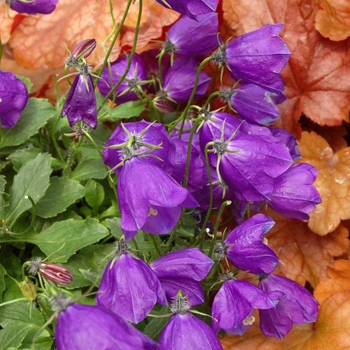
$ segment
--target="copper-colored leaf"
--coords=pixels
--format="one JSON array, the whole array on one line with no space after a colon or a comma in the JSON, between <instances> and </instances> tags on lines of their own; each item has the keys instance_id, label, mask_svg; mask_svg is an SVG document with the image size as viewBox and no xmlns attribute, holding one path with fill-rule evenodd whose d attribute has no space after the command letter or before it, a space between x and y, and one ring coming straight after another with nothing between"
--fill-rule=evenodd
<instances>
[{"instance_id":1,"label":"copper-colored leaf","mask_svg":"<svg viewBox=\"0 0 350 350\"><path fill-rule=\"evenodd\" d=\"M316 16L316 21L315 26L318 31L325 37L330 39L336 41L344 40L350 36L350 2L346 0L322 0L321 4L321 8L318 12Z\"/></svg>"},{"instance_id":2,"label":"copper-colored leaf","mask_svg":"<svg viewBox=\"0 0 350 350\"><path fill-rule=\"evenodd\" d=\"M334 231L339 224L341 220L350 219L350 198L349 194L350 188L350 148L346 148L334 153L328 143L320 136L314 133L303 132L299 145L303 157L302 161L308 162L318 169L318 176L314 185L321 195L322 201L310 215L309 226L311 230L321 235L325 235L329 232Z\"/></svg>"},{"instance_id":3,"label":"copper-colored leaf","mask_svg":"<svg viewBox=\"0 0 350 350\"><path fill-rule=\"evenodd\" d=\"M343 290L350 289L350 262L346 260L336 260L333 265L333 267L328 267L327 271L329 278L326 279L320 282L315 289L314 294L319 303L322 304L324 300L334 293Z\"/></svg>"},{"instance_id":4,"label":"copper-colored leaf","mask_svg":"<svg viewBox=\"0 0 350 350\"><path fill-rule=\"evenodd\" d=\"M323 279L327 278L327 272L326 267L332 264L333 257L342 255L349 248L348 231L345 227L339 226L336 231L326 236L322 237L314 233L308 228L307 224L299 220L287 218L270 210L266 213L276 222L273 227L266 235L270 247L275 251L281 261L273 273L282 274L304 286L306 280L314 287Z\"/></svg>"},{"instance_id":5,"label":"copper-colored leaf","mask_svg":"<svg viewBox=\"0 0 350 350\"><path fill-rule=\"evenodd\" d=\"M14 18L17 13L17 12L10 10L9 12L9 16L7 16L6 12L8 5L4 2L0 3L0 16L1 20L0 21L0 34L2 46L6 44L10 38L12 27L14 22Z\"/></svg>"},{"instance_id":6,"label":"copper-colored leaf","mask_svg":"<svg viewBox=\"0 0 350 350\"><path fill-rule=\"evenodd\" d=\"M281 105L282 119L281 125L295 134L301 131L298 121L302 112L317 124L330 126L339 125L344 121L349 121L350 97L350 49L349 40L340 42L333 42L320 36L314 26L316 14L320 8L317 1L307 0L288 0L284 1L274 0L242 0L238 1L223 1L224 18L227 25L233 29L236 36L258 28L264 24L273 23L284 23L284 28L282 32L282 36L291 50L292 55L288 64L282 73L286 86L285 93L289 99Z\"/></svg>"}]
</instances>

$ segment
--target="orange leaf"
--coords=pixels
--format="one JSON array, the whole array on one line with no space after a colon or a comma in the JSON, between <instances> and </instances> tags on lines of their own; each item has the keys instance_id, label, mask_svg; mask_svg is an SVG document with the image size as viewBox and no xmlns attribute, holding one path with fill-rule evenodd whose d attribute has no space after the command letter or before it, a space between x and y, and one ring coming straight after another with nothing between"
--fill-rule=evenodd
<instances>
[{"instance_id":1,"label":"orange leaf","mask_svg":"<svg viewBox=\"0 0 350 350\"><path fill-rule=\"evenodd\" d=\"M101 64L105 56L103 48L103 42L113 28L109 5L109 1L105 0L101 1L65 0L60 0L54 12L48 15L29 16L20 23L11 37L10 42L16 62L27 69L36 69L40 67L58 68L63 66L67 54L64 44L71 49L82 40L89 38L95 38L97 42L97 47L87 61L93 65ZM165 16L162 11L167 9L151 0L145 0L144 5L144 10L141 23L139 47L143 46L152 38L158 38L162 33L162 25L169 24L177 18L179 14L172 14ZM131 4L130 15L123 31L127 38L122 44L131 43L134 36L134 26L136 22L136 14L138 10L138 3ZM118 26L126 6L127 0L113 0L113 13ZM113 56L111 60L117 58L120 50L120 37L113 48ZM110 39L107 45L107 50L110 44Z\"/></svg>"},{"instance_id":2,"label":"orange leaf","mask_svg":"<svg viewBox=\"0 0 350 350\"><path fill-rule=\"evenodd\" d=\"M334 153L328 143L320 136L314 133L303 132L302 137L299 143L300 150L303 157L302 161L309 163L318 169L318 176L314 185L321 195L322 201L310 215L309 227L313 231L321 235L325 235L329 232L332 232L339 224L341 220L345 220L350 218L350 199L349 195L350 185L350 148L346 148Z\"/></svg>"},{"instance_id":3,"label":"orange leaf","mask_svg":"<svg viewBox=\"0 0 350 350\"><path fill-rule=\"evenodd\" d=\"M275 251L281 261L274 272L274 273L283 275L297 282L303 286L307 280L314 288L322 279L327 278L326 267L332 264L334 256L340 256L349 248L348 231L345 227L339 226L336 231L323 237L315 234L308 228L307 224L299 220L287 218L270 210L266 214L270 216L276 223L266 235L270 247Z\"/></svg>"},{"instance_id":4,"label":"orange leaf","mask_svg":"<svg viewBox=\"0 0 350 350\"><path fill-rule=\"evenodd\" d=\"M295 134L300 132L300 126L297 122L302 112L317 124L330 126L339 125L344 121L349 121L350 97L350 82L348 78L350 74L350 41L332 42L319 35L314 26L316 14L319 9L317 1L305 0L290 0L286 1L274 0L244 0L236 1L224 0L223 5L225 23L232 28L236 36L258 28L264 24L273 23L285 23L282 35L292 53L289 63L282 73L286 85L285 92L289 99L281 105L282 119L281 125Z\"/></svg>"},{"instance_id":5,"label":"orange leaf","mask_svg":"<svg viewBox=\"0 0 350 350\"><path fill-rule=\"evenodd\" d=\"M335 41L345 40L346 38L350 36L350 5L349 1L345 0L332 0L331 2L328 0L322 0L321 7L316 16L316 21L315 26L318 31L325 37Z\"/></svg>"},{"instance_id":6,"label":"orange leaf","mask_svg":"<svg viewBox=\"0 0 350 350\"><path fill-rule=\"evenodd\" d=\"M324 300L334 293L340 291L350 289L350 262L346 260L336 260L333 265L333 267L328 267L327 270L329 278L326 279L320 282L315 289L314 294L316 299L322 304Z\"/></svg>"}]
</instances>

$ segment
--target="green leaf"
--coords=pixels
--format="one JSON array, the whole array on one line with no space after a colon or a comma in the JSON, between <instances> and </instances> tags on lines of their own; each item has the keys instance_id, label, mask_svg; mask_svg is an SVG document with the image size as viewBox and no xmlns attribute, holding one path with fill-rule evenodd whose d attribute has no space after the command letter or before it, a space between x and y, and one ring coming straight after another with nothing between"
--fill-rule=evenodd
<instances>
[{"instance_id":1,"label":"green leaf","mask_svg":"<svg viewBox=\"0 0 350 350\"><path fill-rule=\"evenodd\" d=\"M86 180L92 178L101 179L105 178L107 174L105 166L103 162L100 158L96 159L87 159L78 164L78 165L70 175L69 177L72 179L79 181Z\"/></svg>"},{"instance_id":2,"label":"green leaf","mask_svg":"<svg viewBox=\"0 0 350 350\"><path fill-rule=\"evenodd\" d=\"M33 84L29 78L23 76L17 75L15 76L22 81L25 85L27 88L29 94L31 89L33 85Z\"/></svg>"},{"instance_id":3,"label":"green leaf","mask_svg":"<svg viewBox=\"0 0 350 350\"><path fill-rule=\"evenodd\" d=\"M113 121L111 122L117 121L122 119L126 119L138 116L145 110L144 104L140 101L130 101L117 106L116 108L110 109L109 110L109 114L100 118L99 117L99 121Z\"/></svg>"},{"instance_id":4,"label":"green leaf","mask_svg":"<svg viewBox=\"0 0 350 350\"><path fill-rule=\"evenodd\" d=\"M6 271L2 265L0 265L0 303L2 303L2 295L6 288L5 280L4 276L6 275ZM1 341L0 343L1 345Z\"/></svg>"},{"instance_id":5,"label":"green leaf","mask_svg":"<svg viewBox=\"0 0 350 350\"><path fill-rule=\"evenodd\" d=\"M21 323L18 324L16 324L10 325L4 329L3 328L0 332L0 350L7 350L12 347L17 350L22 344L22 342L31 328L32 328L31 325L24 325Z\"/></svg>"},{"instance_id":6,"label":"green leaf","mask_svg":"<svg viewBox=\"0 0 350 350\"><path fill-rule=\"evenodd\" d=\"M84 247L97 242L108 235L109 231L95 219L89 218L85 220L76 220L70 219L65 221L57 222L41 233L27 240L35 244L48 256L50 255L50 261L59 262L65 262L80 249Z\"/></svg>"},{"instance_id":7,"label":"green leaf","mask_svg":"<svg viewBox=\"0 0 350 350\"><path fill-rule=\"evenodd\" d=\"M32 136L37 133L38 130L45 125L47 121L57 113L56 109L49 103L43 99L34 98L30 98L25 109L24 109L18 122L15 127L6 129L0 129L0 148L20 145L26 141Z\"/></svg>"},{"instance_id":8,"label":"green leaf","mask_svg":"<svg viewBox=\"0 0 350 350\"><path fill-rule=\"evenodd\" d=\"M39 154L35 159L30 161L22 167L14 178L13 185L10 192L10 198L9 205L5 219L7 226L11 222L15 221L17 217L25 211L32 207L30 200L24 196L30 196L36 204L44 195L49 185L49 179L51 171L51 159L49 154L45 153L43 154Z\"/></svg>"},{"instance_id":9,"label":"green leaf","mask_svg":"<svg viewBox=\"0 0 350 350\"><path fill-rule=\"evenodd\" d=\"M73 180L63 177L51 177L50 181L50 185L45 194L43 198L41 198L37 204L36 208L38 216L45 218L53 217L62 212L66 210L66 208L72 204L77 200L83 197L84 193L84 187L77 181Z\"/></svg>"},{"instance_id":10,"label":"green leaf","mask_svg":"<svg viewBox=\"0 0 350 350\"><path fill-rule=\"evenodd\" d=\"M95 181L92 179L90 179L85 187L85 193L84 195L87 202L96 212L99 207L100 207L103 202L105 195L103 186L99 183Z\"/></svg>"},{"instance_id":11,"label":"green leaf","mask_svg":"<svg viewBox=\"0 0 350 350\"><path fill-rule=\"evenodd\" d=\"M9 155L7 158L8 159L12 161L15 171L18 172L21 167L25 164L31 160L33 160L37 155L41 153L41 150L36 148L27 148L23 149L20 149Z\"/></svg>"}]
</instances>

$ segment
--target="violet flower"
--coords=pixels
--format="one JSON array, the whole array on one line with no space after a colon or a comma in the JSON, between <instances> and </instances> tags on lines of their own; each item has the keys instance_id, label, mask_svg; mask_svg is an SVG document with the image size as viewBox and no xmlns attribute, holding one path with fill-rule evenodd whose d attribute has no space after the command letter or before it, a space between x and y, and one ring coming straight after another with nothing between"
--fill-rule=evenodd
<instances>
[{"instance_id":1,"label":"violet flower","mask_svg":"<svg viewBox=\"0 0 350 350\"><path fill-rule=\"evenodd\" d=\"M263 291L271 297L272 295L285 294L281 297L278 297L279 301L274 309L264 310L259 310L260 318L260 329L265 335L280 338L282 339L291 329L294 324L301 324L313 322L316 320L318 313L318 303L309 291L297 283L285 277L274 275L270 275L261 280L259 286Z\"/></svg>"},{"instance_id":2,"label":"violet flower","mask_svg":"<svg viewBox=\"0 0 350 350\"><path fill-rule=\"evenodd\" d=\"M229 43L221 46L212 56L212 61L220 65L226 65L229 69L230 73L234 79L243 83L250 83L259 85L265 89L273 92L280 93L284 90L284 83L282 78L279 74L286 65L291 53L283 39L278 36L283 27L283 24L268 24L256 30L240 36Z\"/></svg>"},{"instance_id":3,"label":"violet flower","mask_svg":"<svg viewBox=\"0 0 350 350\"><path fill-rule=\"evenodd\" d=\"M30 15L41 14L48 14L52 13L55 9L58 2L58 0L32 0L28 1L14 0L6 0L6 3L9 4L11 9L19 13L26 13Z\"/></svg>"},{"instance_id":4,"label":"violet flower","mask_svg":"<svg viewBox=\"0 0 350 350\"><path fill-rule=\"evenodd\" d=\"M267 91L259 86L252 84L246 84L237 89L230 99L231 106L238 114L241 118L255 124L259 124L267 126L271 125L279 117L279 111L276 106L274 99L275 93Z\"/></svg>"},{"instance_id":5,"label":"violet flower","mask_svg":"<svg viewBox=\"0 0 350 350\"><path fill-rule=\"evenodd\" d=\"M188 179L187 185L186 187L191 193L202 188L204 183L204 175L206 171L205 162L203 156L196 148L191 145L191 154L189 166ZM181 140L177 138L173 138L173 141L176 147L175 168L171 175L179 184L183 184L184 180L185 173L187 160L188 142Z\"/></svg>"},{"instance_id":6,"label":"violet flower","mask_svg":"<svg viewBox=\"0 0 350 350\"><path fill-rule=\"evenodd\" d=\"M223 349L217 337L208 325L190 313L190 305L186 297L184 297L179 294L172 304L170 309L173 314L160 336L159 341L160 346L158 350L196 350L200 349L211 350L221 350Z\"/></svg>"},{"instance_id":7,"label":"violet flower","mask_svg":"<svg viewBox=\"0 0 350 350\"><path fill-rule=\"evenodd\" d=\"M223 246L220 242L215 248L215 251L219 258L226 256L231 263L242 270L257 274L271 273L277 265L279 260L273 250L264 242L263 237L271 228L274 224L274 221L268 216L261 214L256 214L230 232L226 238Z\"/></svg>"},{"instance_id":8,"label":"violet flower","mask_svg":"<svg viewBox=\"0 0 350 350\"><path fill-rule=\"evenodd\" d=\"M53 306L53 310L59 312L55 332L55 343L57 350L74 350L97 349L101 350L114 349L133 350L137 349L144 350L153 350L158 348L158 344L147 337L119 316L100 306L96 306L77 304L68 299L61 294L57 294L52 298Z\"/></svg>"},{"instance_id":9,"label":"violet flower","mask_svg":"<svg viewBox=\"0 0 350 350\"><path fill-rule=\"evenodd\" d=\"M129 54L126 54L120 57L114 62L111 65L111 72L107 66L106 66L102 73L101 78L98 83L99 90L104 97L108 95L114 86L119 82L121 84L113 91L116 95L115 102L119 104L130 101L139 100L139 94L138 89L147 82L145 82L147 77L145 68L142 60L139 55L135 53L132 58L130 68L124 79L120 82L120 78L124 75L128 65Z\"/></svg>"},{"instance_id":10,"label":"violet flower","mask_svg":"<svg viewBox=\"0 0 350 350\"><path fill-rule=\"evenodd\" d=\"M163 44L163 48L166 52L170 52L182 56L203 56L209 54L212 50L218 46L217 34L218 28L218 13L212 12L198 16L197 21L185 16L181 17L177 22L171 26L167 33L167 41Z\"/></svg>"},{"instance_id":11,"label":"violet flower","mask_svg":"<svg viewBox=\"0 0 350 350\"><path fill-rule=\"evenodd\" d=\"M304 220L309 220L309 213L316 208L314 207L321 202L321 198L316 188L312 185L317 177L317 169L311 165L306 163L293 164L285 173L274 179L275 184L273 193L269 202L269 206L276 211L288 217Z\"/></svg>"},{"instance_id":12,"label":"violet flower","mask_svg":"<svg viewBox=\"0 0 350 350\"><path fill-rule=\"evenodd\" d=\"M163 84L163 90L157 94L160 100L168 98L178 103L187 102L192 93L197 71L197 64L195 59L191 57L180 57L174 61L173 66L169 68L164 77ZM194 99L204 96L210 83L211 78L205 73L201 72L199 78L197 89L194 96Z\"/></svg>"},{"instance_id":13,"label":"violet flower","mask_svg":"<svg viewBox=\"0 0 350 350\"><path fill-rule=\"evenodd\" d=\"M301 156L300 150L297 144L296 138L290 133L287 130L279 128L270 128L270 130L273 136L279 139L286 145L287 149L288 149L293 161L300 160Z\"/></svg>"},{"instance_id":14,"label":"violet flower","mask_svg":"<svg viewBox=\"0 0 350 350\"><path fill-rule=\"evenodd\" d=\"M191 305L196 305L204 302L204 296L200 282L202 280L207 276L214 262L197 248L187 248L171 252L157 259L150 264L150 266L159 280L166 294L168 301L173 301L176 297L179 290L181 290L187 297Z\"/></svg>"},{"instance_id":15,"label":"violet flower","mask_svg":"<svg viewBox=\"0 0 350 350\"><path fill-rule=\"evenodd\" d=\"M129 240L135 236L138 230L143 230L152 234L168 234L175 226L180 218L183 208L196 208L198 204L186 189L182 187L172 178L165 171L141 158L133 157L125 161L119 176L117 187L118 197L121 214L121 228L127 240Z\"/></svg>"},{"instance_id":16,"label":"violet flower","mask_svg":"<svg viewBox=\"0 0 350 350\"><path fill-rule=\"evenodd\" d=\"M144 121L130 122L118 125L113 133L107 142L103 152L103 160L118 176L122 168L116 168L117 164L122 164L127 156L132 153L133 155L143 157L148 162L157 166L170 174L173 172L175 165L175 157L176 149L174 143L170 138L163 124L152 123Z\"/></svg>"},{"instance_id":17,"label":"violet flower","mask_svg":"<svg viewBox=\"0 0 350 350\"><path fill-rule=\"evenodd\" d=\"M184 0L166 0L166 2L161 0L157 0L157 2L167 8L169 8L175 11L187 16L192 19L197 20L197 16L200 15L211 12L215 12L218 4L218 0L194 0L190 1Z\"/></svg>"},{"instance_id":18,"label":"violet flower","mask_svg":"<svg viewBox=\"0 0 350 350\"><path fill-rule=\"evenodd\" d=\"M10 128L14 127L17 123L20 117L21 113L25 107L27 103L28 99L28 93L27 88L23 82L19 79L11 72L0 70L0 116L1 124L2 128Z\"/></svg>"},{"instance_id":19,"label":"violet flower","mask_svg":"<svg viewBox=\"0 0 350 350\"><path fill-rule=\"evenodd\" d=\"M96 298L97 305L102 306L116 314L129 322L138 323L147 317L147 316L157 302L163 305L167 305L167 301L161 285L157 277L150 267L142 260L133 255L124 241L119 241L115 258L108 263L103 274Z\"/></svg>"},{"instance_id":20,"label":"violet flower","mask_svg":"<svg viewBox=\"0 0 350 350\"><path fill-rule=\"evenodd\" d=\"M79 73L75 78L69 92L61 113L61 117L67 116L68 122L71 127L78 122L81 121L93 129L96 129L97 125L97 114L96 99L93 85L92 80L90 74L83 74Z\"/></svg>"},{"instance_id":21,"label":"violet flower","mask_svg":"<svg viewBox=\"0 0 350 350\"><path fill-rule=\"evenodd\" d=\"M212 307L212 316L215 320L212 321L212 327L214 332L217 333L220 329L224 329L228 333L241 335L254 323L255 319L252 315L253 313L253 309L271 309L275 307L275 303L263 292L257 287L246 281L231 279L228 275L227 278L215 296Z\"/></svg>"}]
</instances>

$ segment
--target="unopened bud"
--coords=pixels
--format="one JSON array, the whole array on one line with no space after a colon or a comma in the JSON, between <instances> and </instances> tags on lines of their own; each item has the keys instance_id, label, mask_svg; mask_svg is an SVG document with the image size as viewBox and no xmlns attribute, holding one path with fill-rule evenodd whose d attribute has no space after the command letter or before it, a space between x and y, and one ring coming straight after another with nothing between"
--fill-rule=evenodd
<instances>
[{"instance_id":1,"label":"unopened bud","mask_svg":"<svg viewBox=\"0 0 350 350\"><path fill-rule=\"evenodd\" d=\"M20 288L24 297L29 301L32 302L37 298L37 289L33 282L29 280L26 280L20 283Z\"/></svg>"},{"instance_id":2,"label":"unopened bud","mask_svg":"<svg viewBox=\"0 0 350 350\"><path fill-rule=\"evenodd\" d=\"M72 56L73 56L78 59L81 58L87 58L93 51L96 47L96 40L94 39L86 39L76 45L72 52Z\"/></svg>"},{"instance_id":3,"label":"unopened bud","mask_svg":"<svg viewBox=\"0 0 350 350\"><path fill-rule=\"evenodd\" d=\"M161 98L162 99L155 100L154 103L155 106L160 112L165 113L171 113L175 111L176 109L176 104L170 100Z\"/></svg>"},{"instance_id":4,"label":"unopened bud","mask_svg":"<svg viewBox=\"0 0 350 350\"><path fill-rule=\"evenodd\" d=\"M29 272L34 275L40 273L44 278L53 282L57 284L63 285L67 285L73 281L73 277L69 270L60 265L52 263L47 263L43 262L40 258L36 258L29 262L28 261L29 268Z\"/></svg>"}]
</instances>

